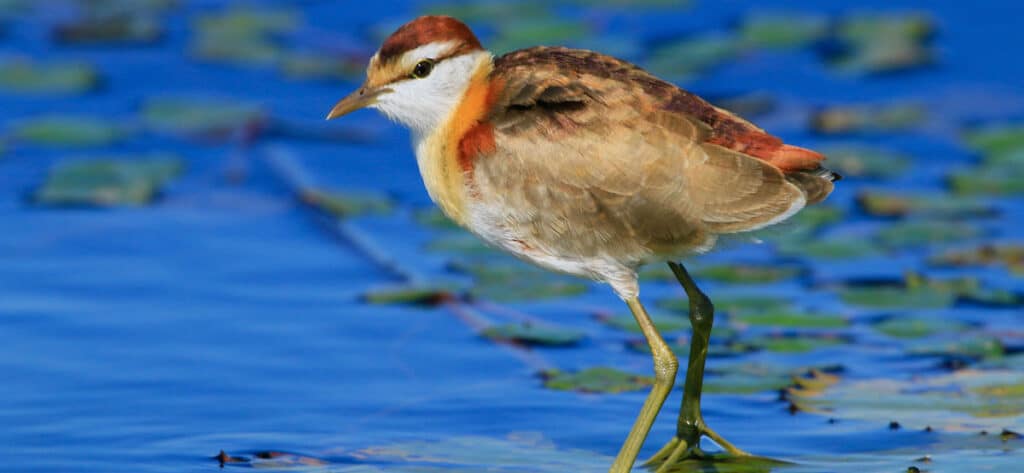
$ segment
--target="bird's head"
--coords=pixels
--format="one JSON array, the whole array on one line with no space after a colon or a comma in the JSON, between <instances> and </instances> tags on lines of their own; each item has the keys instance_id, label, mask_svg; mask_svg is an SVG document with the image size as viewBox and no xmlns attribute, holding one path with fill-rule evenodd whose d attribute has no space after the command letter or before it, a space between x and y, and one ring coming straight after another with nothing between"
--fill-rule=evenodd
<instances>
[{"instance_id":1,"label":"bird's head","mask_svg":"<svg viewBox=\"0 0 1024 473\"><path fill-rule=\"evenodd\" d=\"M456 19L445 16L423 16L403 25L390 35L370 60L364 84L336 104L327 116L328 121L362 108L374 108L420 135L428 134L445 120L455 108L482 63L491 61L491 57L468 27Z\"/></svg>"}]
</instances>

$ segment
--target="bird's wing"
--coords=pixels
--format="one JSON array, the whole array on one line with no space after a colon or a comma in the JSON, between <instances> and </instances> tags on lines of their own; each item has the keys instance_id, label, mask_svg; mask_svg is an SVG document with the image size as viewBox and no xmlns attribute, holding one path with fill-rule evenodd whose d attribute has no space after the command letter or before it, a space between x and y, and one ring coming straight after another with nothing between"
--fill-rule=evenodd
<instances>
[{"instance_id":1,"label":"bird's wing","mask_svg":"<svg viewBox=\"0 0 1024 473\"><path fill-rule=\"evenodd\" d=\"M626 62L588 51L541 47L514 52L496 59L492 79L500 92L486 121L493 129L496 145L490 156L479 156L477 166L482 178L499 190L525 186L523 197L534 201L504 203L546 208L545 214L584 228L596 227L575 219L600 219L610 231L596 238L631 237L645 242L648 247L665 250L706 240L707 234L728 233L755 229L780 219L810 199L785 172L799 173L818 168L819 154L786 145L754 126ZM556 225L549 221L538 225Z\"/></svg>"}]
</instances>

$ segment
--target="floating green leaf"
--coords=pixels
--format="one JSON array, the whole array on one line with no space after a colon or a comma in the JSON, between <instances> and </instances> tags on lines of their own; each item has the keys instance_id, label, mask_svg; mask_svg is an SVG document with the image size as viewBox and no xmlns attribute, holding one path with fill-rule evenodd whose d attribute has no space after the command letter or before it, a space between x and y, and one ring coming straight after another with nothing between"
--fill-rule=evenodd
<instances>
[{"instance_id":1,"label":"floating green leaf","mask_svg":"<svg viewBox=\"0 0 1024 473\"><path fill-rule=\"evenodd\" d=\"M493 23L508 19L520 20L534 18L546 18L551 16L550 4L546 2L532 1L528 0L520 2L457 2L433 4L425 8L425 14L446 15L458 18L469 23Z\"/></svg>"},{"instance_id":2,"label":"floating green leaf","mask_svg":"<svg viewBox=\"0 0 1024 473\"><path fill-rule=\"evenodd\" d=\"M542 372L541 376L544 381L544 386L549 389L565 391L575 391L589 393L617 393L641 390L653 385L653 378L649 376L643 376L625 372L613 368L603 367L593 367L574 373L570 373L552 369Z\"/></svg>"},{"instance_id":3,"label":"floating green leaf","mask_svg":"<svg viewBox=\"0 0 1024 473\"><path fill-rule=\"evenodd\" d=\"M958 195L1007 195L1024 193L1024 169L1018 164L1006 164L1002 165L989 165L967 170L957 171L950 175L948 181L951 191Z\"/></svg>"},{"instance_id":4,"label":"floating green leaf","mask_svg":"<svg viewBox=\"0 0 1024 473\"><path fill-rule=\"evenodd\" d=\"M795 12L758 12L750 15L742 21L739 35L747 45L775 48L798 47L807 45L824 38L828 31L829 21L824 16Z\"/></svg>"},{"instance_id":5,"label":"floating green leaf","mask_svg":"<svg viewBox=\"0 0 1024 473\"><path fill-rule=\"evenodd\" d=\"M440 229L460 230L459 226L449 218L442 213L437 207L432 207L428 209L422 209L415 212L415 219L419 224Z\"/></svg>"},{"instance_id":6,"label":"floating green leaf","mask_svg":"<svg viewBox=\"0 0 1024 473\"><path fill-rule=\"evenodd\" d=\"M1024 372L1005 370L981 370L963 369L953 373L930 376L919 375L905 380L886 378L841 382L811 396L805 396L798 392L791 393L790 399L803 410L825 412L834 417L855 419L884 423L896 420L905 428L942 430L955 432L988 430L998 432L1008 425L1019 425L1024 419L1024 403L1016 396L1014 386L1024 382Z\"/></svg>"},{"instance_id":7,"label":"floating green leaf","mask_svg":"<svg viewBox=\"0 0 1024 473\"><path fill-rule=\"evenodd\" d=\"M470 292L475 297L501 302L558 298L577 296L588 291L589 287L587 283L553 279L546 280L528 279L522 279L508 282L486 281L474 285Z\"/></svg>"},{"instance_id":8,"label":"floating green leaf","mask_svg":"<svg viewBox=\"0 0 1024 473\"><path fill-rule=\"evenodd\" d=\"M195 97L166 97L146 100L141 111L143 121L148 128L156 132L189 137L212 138L230 137L247 127L257 126L267 120L267 115L260 107L251 104L223 99Z\"/></svg>"},{"instance_id":9,"label":"floating green leaf","mask_svg":"<svg viewBox=\"0 0 1024 473\"><path fill-rule=\"evenodd\" d=\"M183 161L176 157L164 154L153 154L130 158L105 157L84 159L73 159L60 162L51 169L45 183L34 193L34 201L44 205L92 205L96 206L141 205L150 202L166 182L179 175L185 167Z\"/></svg>"},{"instance_id":10,"label":"floating green leaf","mask_svg":"<svg viewBox=\"0 0 1024 473\"><path fill-rule=\"evenodd\" d=\"M402 285L378 287L367 291L363 294L363 299L370 304L403 304L426 305L436 305L443 302L455 299L459 288L451 284L440 284L438 285Z\"/></svg>"},{"instance_id":11,"label":"floating green leaf","mask_svg":"<svg viewBox=\"0 0 1024 473\"><path fill-rule=\"evenodd\" d=\"M502 341L508 341L528 345L557 346L569 346L577 344L585 338L585 334L579 331L547 324L526 322L522 323L513 323L491 326L482 331L482 335L490 339Z\"/></svg>"},{"instance_id":12,"label":"floating green leaf","mask_svg":"<svg viewBox=\"0 0 1024 473\"><path fill-rule=\"evenodd\" d=\"M952 320L931 317L927 318L920 318L904 316L896 316L877 320L872 326L876 330L887 335L898 338L920 338L929 336L939 333L956 333L964 331L970 328L968 324Z\"/></svg>"},{"instance_id":13,"label":"floating green leaf","mask_svg":"<svg viewBox=\"0 0 1024 473\"><path fill-rule=\"evenodd\" d=\"M916 221L894 222L880 229L877 234L876 239L883 245L890 248L912 248L932 245L941 243L960 242L980 236L982 232L979 228L961 223L954 224L947 221L937 220L929 220L927 221Z\"/></svg>"},{"instance_id":14,"label":"floating green leaf","mask_svg":"<svg viewBox=\"0 0 1024 473\"><path fill-rule=\"evenodd\" d=\"M83 44L127 44L139 44L152 43L160 39L164 32L161 24L155 17L137 14L119 14L104 16L87 16L58 25L54 28L53 35L56 40L62 43Z\"/></svg>"},{"instance_id":15,"label":"floating green leaf","mask_svg":"<svg viewBox=\"0 0 1024 473\"><path fill-rule=\"evenodd\" d=\"M998 124L989 126L972 129L964 133L964 138L971 147L985 155L987 163L994 164L1004 161L1013 161L1021 158L1010 158L1017 155L1024 149L1024 124Z\"/></svg>"},{"instance_id":16,"label":"floating green leaf","mask_svg":"<svg viewBox=\"0 0 1024 473\"><path fill-rule=\"evenodd\" d=\"M880 178L889 178L899 176L907 170L912 158L906 155L871 146L854 144L828 146L818 149L828 157L828 167L847 177Z\"/></svg>"},{"instance_id":17,"label":"floating green leaf","mask_svg":"<svg viewBox=\"0 0 1024 473\"><path fill-rule=\"evenodd\" d=\"M861 73L883 73L907 70L930 64L935 61L935 52L925 43L935 30L934 20L927 13L908 13L906 14L872 14L854 15L843 19L838 26L837 39L846 46L845 50L830 58L832 64L842 70Z\"/></svg>"},{"instance_id":18,"label":"floating green leaf","mask_svg":"<svg viewBox=\"0 0 1024 473\"><path fill-rule=\"evenodd\" d=\"M844 318L834 315L804 312L792 309L781 309L763 311L745 311L739 310L730 312L729 322L747 325L786 328L814 328L818 329L841 328L849 325L849 321Z\"/></svg>"},{"instance_id":19,"label":"floating green leaf","mask_svg":"<svg viewBox=\"0 0 1024 473\"><path fill-rule=\"evenodd\" d=\"M878 248L865 239L852 236L839 236L835 237L807 240L788 240L778 242L777 247L780 252L786 255L797 256L807 256L825 259L849 259L867 257L878 253Z\"/></svg>"},{"instance_id":20,"label":"floating green leaf","mask_svg":"<svg viewBox=\"0 0 1024 473\"><path fill-rule=\"evenodd\" d=\"M703 387L705 393L738 394L750 394L768 391L777 391L792 385L795 377L801 376L807 373L810 368L795 368L763 363L739 363L708 370ZM831 369L831 367L822 367L822 369Z\"/></svg>"},{"instance_id":21,"label":"floating green leaf","mask_svg":"<svg viewBox=\"0 0 1024 473\"><path fill-rule=\"evenodd\" d=\"M911 129L921 124L926 117L926 111L921 105L909 104L890 104L875 106L865 106L859 105L830 107L817 111L811 118L811 129L819 133L826 134L844 134L874 132L893 132Z\"/></svg>"},{"instance_id":22,"label":"floating green leaf","mask_svg":"<svg viewBox=\"0 0 1024 473\"><path fill-rule=\"evenodd\" d=\"M430 241L425 247L428 251L437 252L452 252L464 255L493 255L497 250L488 246L478 237L467 232L452 232ZM454 269L459 269L457 263Z\"/></svg>"},{"instance_id":23,"label":"floating green leaf","mask_svg":"<svg viewBox=\"0 0 1024 473\"><path fill-rule=\"evenodd\" d=\"M337 57L325 52L315 52L293 53L285 53L281 58L280 67L286 78L301 80L349 81L359 79L364 73L365 65L348 59Z\"/></svg>"},{"instance_id":24,"label":"floating green leaf","mask_svg":"<svg viewBox=\"0 0 1024 473\"><path fill-rule=\"evenodd\" d=\"M765 335L747 340L744 343L756 348L779 353L804 353L816 350L821 348L849 343L849 339L832 334L775 334Z\"/></svg>"},{"instance_id":25,"label":"floating green leaf","mask_svg":"<svg viewBox=\"0 0 1024 473\"><path fill-rule=\"evenodd\" d=\"M858 204L868 214L881 217L924 216L930 217L957 218L988 217L996 215L996 210L992 205L978 200L961 198L943 194L907 194L878 191L863 191L857 197Z\"/></svg>"},{"instance_id":26,"label":"floating green leaf","mask_svg":"<svg viewBox=\"0 0 1024 473\"><path fill-rule=\"evenodd\" d=\"M963 357L978 359L996 358L1004 355L1006 350L1003 344L997 338L989 336L961 336L953 340L941 341L924 341L911 344L908 348L908 354L920 356Z\"/></svg>"},{"instance_id":27,"label":"floating green leaf","mask_svg":"<svg viewBox=\"0 0 1024 473\"><path fill-rule=\"evenodd\" d=\"M96 117L50 115L27 119L16 123L11 132L13 139L34 145L68 147L84 147L108 145L121 139L127 135L128 130L124 127L113 122Z\"/></svg>"},{"instance_id":28,"label":"floating green leaf","mask_svg":"<svg viewBox=\"0 0 1024 473\"><path fill-rule=\"evenodd\" d=\"M93 66L82 63L73 62L57 63L39 63L24 59L15 58L0 61L0 90L10 93L49 94L80 94L96 88L100 82L100 75Z\"/></svg>"},{"instance_id":29,"label":"floating green leaf","mask_svg":"<svg viewBox=\"0 0 1024 473\"><path fill-rule=\"evenodd\" d=\"M473 260L457 260L450 264L451 269L474 276L475 284L469 292L475 297L498 301L532 300L573 296L586 292L590 287L580 280L572 279L537 268L509 257L499 256Z\"/></svg>"},{"instance_id":30,"label":"floating green leaf","mask_svg":"<svg viewBox=\"0 0 1024 473\"><path fill-rule=\"evenodd\" d=\"M1024 244L1013 243L993 244L986 243L972 248L951 250L931 258L930 263L935 265L950 266L980 266L1003 265L1018 273L1024 273Z\"/></svg>"},{"instance_id":31,"label":"floating green leaf","mask_svg":"<svg viewBox=\"0 0 1024 473\"><path fill-rule=\"evenodd\" d=\"M660 76L678 79L684 79L721 64L737 56L741 50L740 41L733 37L717 35L710 35L686 38L656 46L646 63L649 70Z\"/></svg>"},{"instance_id":32,"label":"floating green leaf","mask_svg":"<svg viewBox=\"0 0 1024 473\"><path fill-rule=\"evenodd\" d=\"M940 308L952 306L958 297L955 292L932 287L910 288L895 286L871 286L869 287L850 287L844 288L839 291L840 298L846 303L863 307L878 308L904 308L908 309L921 308Z\"/></svg>"},{"instance_id":33,"label":"floating green leaf","mask_svg":"<svg viewBox=\"0 0 1024 473\"><path fill-rule=\"evenodd\" d=\"M500 53L537 45L538 44L562 44L576 38L583 37L589 34L588 27L585 23L577 20L560 19L552 17L545 18L505 19L498 24L499 33L496 39L492 42L491 49Z\"/></svg>"},{"instance_id":34,"label":"floating green leaf","mask_svg":"<svg viewBox=\"0 0 1024 473\"><path fill-rule=\"evenodd\" d=\"M276 39L276 36L296 30L302 22L301 15L295 11L284 9L257 9L233 8L221 12L201 15L194 22L195 33L189 46L190 53L199 59L242 65L273 65L282 58L285 50Z\"/></svg>"},{"instance_id":35,"label":"floating green leaf","mask_svg":"<svg viewBox=\"0 0 1024 473\"><path fill-rule=\"evenodd\" d=\"M386 197L378 194L368 193L341 192L318 189L313 189L305 192L300 196L303 201L340 219L369 214L383 214L389 212L393 209L393 203Z\"/></svg>"},{"instance_id":36,"label":"floating green leaf","mask_svg":"<svg viewBox=\"0 0 1024 473\"><path fill-rule=\"evenodd\" d=\"M558 448L548 439L538 434L527 432L510 433L504 438L477 436L443 436L426 440L415 440L370 447L351 452L351 458L359 458L359 465L341 464L329 470L350 473L466 473L486 471L496 473L530 472L539 473L587 472L605 469L614 459L594 452L575 449ZM346 457L343 462L352 463Z\"/></svg>"},{"instance_id":37,"label":"floating green leaf","mask_svg":"<svg viewBox=\"0 0 1024 473\"><path fill-rule=\"evenodd\" d=\"M801 274L803 270L799 267L785 264L767 265L739 264L723 264L719 265L698 266L694 271L697 280L711 280L728 283L749 284L759 284L770 283L793 278Z\"/></svg>"}]
</instances>

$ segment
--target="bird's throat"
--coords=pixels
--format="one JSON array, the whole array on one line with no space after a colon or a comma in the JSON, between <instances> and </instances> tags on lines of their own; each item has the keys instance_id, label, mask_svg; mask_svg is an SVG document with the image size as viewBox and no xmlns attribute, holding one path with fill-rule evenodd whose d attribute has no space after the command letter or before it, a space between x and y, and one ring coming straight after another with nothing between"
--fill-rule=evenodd
<instances>
[{"instance_id":1,"label":"bird's throat","mask_svg":"<svg viewBox=\"0 0 1024 473\"><path fill-rule=\"evenodd\" d=\"M468 156L463 143L465 138L472 137L475 143L487 144L488 136L481 136L480 128L487 113L493 104L496 93L496 84L491 83L489 76L494 67L490 53L480 52L480 57L468 85L447 119L430 134L416 139L415 143L417 160L422 179L430 197L446 215L460 225L465 225L467 200L471 196L472 174L472 161L476 156ZM493 133L489 142L493 151Z\"/></svg>"}]
</instances>

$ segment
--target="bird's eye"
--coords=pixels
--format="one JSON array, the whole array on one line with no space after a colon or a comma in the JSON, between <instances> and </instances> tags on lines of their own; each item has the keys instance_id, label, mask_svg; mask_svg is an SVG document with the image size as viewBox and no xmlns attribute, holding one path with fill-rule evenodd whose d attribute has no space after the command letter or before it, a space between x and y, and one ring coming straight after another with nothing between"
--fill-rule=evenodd
<instances>
[{"instance_id":1,"label":"bird's eye","mask_svg":"<svg viewBox=\"0 0 1024 473\"><path fill-rule=\"evenodd\" d=\"M413 78L421 79L427 77L432 70L434 65L434 61L429 59L424 59L417 63L414 68L411 74Z\"/></svg>"}]
</instances>

